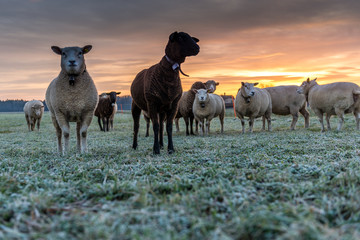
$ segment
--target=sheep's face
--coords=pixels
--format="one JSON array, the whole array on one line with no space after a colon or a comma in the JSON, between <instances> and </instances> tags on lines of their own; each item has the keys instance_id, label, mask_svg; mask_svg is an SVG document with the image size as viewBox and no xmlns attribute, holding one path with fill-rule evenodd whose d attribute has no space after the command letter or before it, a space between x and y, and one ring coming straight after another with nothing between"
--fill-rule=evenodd
<instances>
[{"instance_id":1,"label":"sheep's face","mask_svg":"<svg viewBox=\"0 0 360 240\"><path fill-rule=\"evenodd\" d=\"M199 45L196 43L200 41L196 37L192 37L188 34L183 32L174 32L169 36L169 40L165 50L166 55L175 62L180 63L184 62L186 57L190 56L194 56L198 54L200 49Z\"/></svg>"},{"instance_id":2,"label":"sheep's face","mask_svg":"<svg viewBox=\"0 0 360 240\"><path fill-rule=\"evenodd\" d=\"M247 102L250 102L250 98L254 96L255 94L255 86L259 83L246 83L242 82L242 86L240 90L241 91L241 95L245 98Z\"/></svg>"},{"instance_id":3,"label":"sheep's face","mask_svg":"<svg viewBox=\"0 0 360 240\"><path fill-rule=\"evenodd\" d=\"M219 84L220 83L213 81L215 80L208 80L205 84L207 89L209 89L211 93L215 92L217 84L218 86Z\"/></svg>"},{"instance_id":4,"label":"sheep's face","mask_svg":"<svg viewBox=\"0 0 360 240\"><path fill-rule=\"evenodd\" d=\"M44 106L38 105L34 105L36 106L32 106L32 109L35 114L35 116L40 117L42 114Z\"/></svg>"},{"instance_id":5,"label":"sheep's face","mask_svg":"<svg viewBox=\"0 0 360 240\"><path fill-rule=\"evenodd\" d=\"M109 96L112 107L113 106L115 106L116 102L117 95L118 95L122 92L115 92L113 91L109 93L105 93Z\"/></svg>"},{"instance_id":6,"label":"sheep's face","mask_svg":"<svg viewBox=\"0 0 360 240\"><path fill-rule=\"evenodd\" d=\"M193 90L196 92L196 96L195 96L198 100L199 102L201 107L203 108L205 107L205 103L209 101L209 90L205 89L200 89L196 90Z\"/></svg>"},{"instance_id":7,"label":"sheep's face","mask_svg":"<svg viewBox=\"0 0 360 240\"><path fill-rule=\"evenodd\" d=\"M311 87L314 87L312 86L317 85L317 81L316 83L317 78L314 79L310 81L309 77L308 79L301 84L297 89L297 93L302 94L303 94L307 95Z\"/></svg>"},{"instance_id":8,"label":"sheep's face","mask_svg":"<svg viewBox=\"0 0 360 240\"><path fill-rule=\"evenodd\" d=\"M60 48L56 46L51 47L54 52L59 55L61 55L61 65L62 71L64 71L69 75L77 76L78 75L85 71L85 63L84 54L88 53L92 48L91 44L86 46L82 48L78 47L70 47Z\"/></svg>"}]
</instances>

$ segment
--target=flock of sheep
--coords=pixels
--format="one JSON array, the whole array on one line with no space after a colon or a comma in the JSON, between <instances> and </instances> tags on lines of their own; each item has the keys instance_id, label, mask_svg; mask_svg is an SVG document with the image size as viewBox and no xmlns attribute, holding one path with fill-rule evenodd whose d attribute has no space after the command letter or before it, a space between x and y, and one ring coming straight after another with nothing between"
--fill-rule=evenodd
<instances>
[{"instance_id":1,"label":"flock of sheep","mask_svg":"<svg viewBox=\"0 0 360 240\"><path fill-rule=\"evenodd\" d=\"M163 134L165 121L168 140L168 153L174 152L172 137L173 119L179 132L179 119L183 117L186 125L186 135L193 134L193 122L195 118L197 131L199 125L202 135L207 135L210 130L210 123L213 118L219 117L222 133L224 128L225 105L223 98L215 94L216 86L220 84L210 79L207 83L195 82L188 91L183 93L179 73L187 76L181 69L181 65L188 56L196 56L200 52L199 40L183 32L175 32L170 35L165 50L165 55L160 62L138 73L131 85L132 105L132 115L134 123L133 148L137 149L137 139L140 117L142 111L147 124L147 137L149 133L150 120L152 121L154 136L153 154L159 154L163 144ZM94 115L98 117L98 123L101 131L108 131L113 128L113 119L117 109L116 102L116 96L121 92L111 92L98 95L95 85L86 68L84 56L91 50L92 46L88 45L82 48L78 47L72 47L60 48L53 45L52 50L57 54L61 55L61 72L50 84L46 92L46 103L49 109L53 124L56 130L58 151L62 154L69 151L70 122L76 122L77 144L78 151L82 153L87 151L86 144L87 130ZM299 86L281 86L261 89L254 87L258 84L242 82L235 99L235 111L241 121L243 134L245 130L244 117L249 117L249 129L252 133L255 118L262 117L264 131L266 119L268 126L268 130L271 131L271 114L286 115L292 115L293 119L290 128L294 131L299 112L305 117L305 127L309 127L309 114L306 108L307 102L318 117L324 132L323 115L326 114L327 128L330 129L329 119L333 115L337 115L339 119L337 130L341 130L344 120L344 114L353 112L358 130L360 122L360 87L354 83L342 82L320 85L314 80L307 79ZM33 100L25 104L24 109L26 120L30 131L34 130L36 122L39 129L44 107L41 101ZM62 135L64 139L64 150L62 146Z\"/></svg>"}]
</instances>

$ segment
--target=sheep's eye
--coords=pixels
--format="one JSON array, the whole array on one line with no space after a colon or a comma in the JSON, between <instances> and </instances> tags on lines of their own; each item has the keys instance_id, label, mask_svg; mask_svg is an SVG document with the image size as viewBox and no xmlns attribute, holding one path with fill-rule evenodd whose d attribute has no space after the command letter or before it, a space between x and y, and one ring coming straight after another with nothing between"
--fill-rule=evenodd
<instances>
[{"instance_id":1,"label":"sheep's eye","mask_svg":"<svg viewBox=\"0 0 360 240\"><path fill-rule=\"evenodd\" d=\"M66 53L63 52L62 55L63 57L67 57Z\"/></svg>"},{"instance_id":2,"label":"sheep's eye","mask_svg":"<svg viewBox=\"0 0 360 240\"><path fill-rule=\"evenodd\" d=\"M79 52L78 55L80 58L82 56L82 52Z\"/></svg>"}]
</instances>

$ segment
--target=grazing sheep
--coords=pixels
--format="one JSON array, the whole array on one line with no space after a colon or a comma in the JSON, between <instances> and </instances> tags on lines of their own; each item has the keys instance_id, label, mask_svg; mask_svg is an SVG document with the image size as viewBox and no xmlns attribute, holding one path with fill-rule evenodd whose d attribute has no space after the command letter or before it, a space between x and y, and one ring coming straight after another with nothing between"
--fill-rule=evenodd
<instances>
[{"instance_id":1,"label":"grazing sheep","mask_svg":"<svg viewBox=\"0 0 360 240\"><path fill-rule=\"evenodd\" d=\"M183 73L179 65L184 62L186 57L191 56L196 56L199 52L198 39L190 36L189 34L182 32L175 32L170 35L165 51L165 55L158 64L154 65L148 69L145 69L138 73L131 86L131 94L133 99L132 106L132 113L134 124L133 149L137 149L137 139L141 110L147 111L153 124L154 137L153 154L160 154L160 149L163 145L163 123L166 116L166 129L168 137L168 153L174 152L172 137L172 123L177 111L178 103L182 94L182 90L179 72Z\"/></svg>"},{"instance_id":2,"label":"grazing sheep","mask_svg":"<svg viewBox=\"0 0 360 240\"><path fill-rule=\"evenodd\" d=\"M235 110L237 115L241 121L242 127L242 133L245 133L244 116L249 117L249 132L253 131L254 118L263 117L263 125L262 130L265 130L265 118L267 119L268 125L268 130L271 131L271 120L272 106L271 97L268 91L254 87L259 83L246 83L242 82L242 87L238 91L235 101Z\"/></svg>"},{"instance_id":3,"label":"grazing sheep","mask_svg":"<svg viewBox=\"0 0 360 240\"><path fill-rule=\"evenodd\" d=\"M98 117L98 123L101 131L109 131L109 124L112 129L113 129L111 117L113 119L117 109L116 101L117 95L118 95L122 92L115 92L113 91L108 93L104 93L100 95L99 102L96 109L94 113L95 116ZM102 127L101 122L102 120L103 125ZM116 106L116 111L115 109Z\"/></svg>"},{"instance_id":4,"label":"grazing sheep","mask_svg":"<svg viewBox=\"0 0 360 240\"><path fill-rule=\"evenodd\" d=\"M207 87L205 88L210 90L210 93L214 93L216 89L216 86L219 85L219 82L215 82L214 80L209 80L203 84L207 85L205 86Z\"/></svg>"},{"instance_id":5,"label":"grazing sheep","mask_svg":"<svg viewBox=\"0 0 360 240\"><path fill-rule=\"evenodd\" d=\"M204 120L205 122L205 135L208 135L210 128L210 123L213 118L219 116L221 127L221 133L223 133L223 128L225 112L225 104L223 98L215 94L208 93L212 90L208 89L200 89L198 90L194 90L196 94L195 99L193 105L193 113L195 118L199 123L202 134L204 136Z\"/></svg>"},{"instance_id":6,"label":"grazing sheep","mask_svg":"<svg viewBox=\"0 0 360 240\"><path fill-rule=\"evenodd\" d=\"M25 114L25 116L27 123L29 131L34 131L35 125L37 121L37 127L38 131L39 131L41 119L44 111L44 106L42 102L38 100L31 100L33 101L26 102L23 109Z\"/></svg>"},{"instance_id":7,"label":"grazing sheep","mask_svg":"<svg viewBox=\"0 0 360 240\"><path fill-rule=\"evenodd\" d=\"M305 128L309 128L309 113L306 108L306 100L305 96L296 92L298 87L295 85L290 85L286 86L281 86L264 88L270 93L272 104L272 113L279 115L287 115L291 114L293 118L290 129L294 130L298 119L298 115L299 111L304 117L305 121Z\"/></svg>"},{"instance_id":8,"label":"grazing sheep","mask_svg":"<svg viewBox=\"0 0 360 240\"><path fill-rule=\"evenodd\" d=\"M323 114L326 113L327 129L331 131L330 120L331 115L337 115L339 119L337 130L340 131L342 127L344 120L344 114L353 112L356 120L357 126L358 131L359 129L360 109L358 101L360 93L360 87L354 83L346 82L337 82L329 84L320 85L316 82L316 78L310 81L309 77L307 80L303 82L297 90L298 94L304 94L308 100L309 104L311 108L315 113L319 119L321 126L322 131L326 131L323 122Z\"/></svg>"},{"instance_id":9,"label":"grazing sheep","mask_svg":"<svg viewBox=\"0 0 360 240\"><path fill-rule=\"evenodd\" d=\"M87 144L86 140L87 134L87 130L92 120L95 109L98 103L98 94L95 85L86 68L84 54L86 54L90 51L92 47L90 44L82 48L78 47L70 47L62 48L55 46L50 47L55 53L61 55L61 70L57 78L52 81L46 91L46 103L50 112L52 121L56 131L58 147L59 153L63 154L62 141L62 134L64 135L65 145L65 152L68 152L69 148L70 127L69 122L76 122L77 142L77 150L82 153L87 151Z\"/></svg>"},{"instance_id":10,"label":"grazing sheep","mask_svg":"<svg viewBox=\"0 0 360 240\"><path fill-rule=\"evenodd\" d=\"M176 116L175 118L175 122L177 133L179 130L179 121L180 117L183 117L186 125L186 134L188 137L189 133L189 119L190 121L190 134L194 136L193 129L193 123L194 117L192 108L195 97L196 92L194 90L202 89L206 89L206 87L204 83L200 82L196 82L191 86L190 90L183 93L182 96L179 101L178 111Z\"/></svg>"}]
</instances>

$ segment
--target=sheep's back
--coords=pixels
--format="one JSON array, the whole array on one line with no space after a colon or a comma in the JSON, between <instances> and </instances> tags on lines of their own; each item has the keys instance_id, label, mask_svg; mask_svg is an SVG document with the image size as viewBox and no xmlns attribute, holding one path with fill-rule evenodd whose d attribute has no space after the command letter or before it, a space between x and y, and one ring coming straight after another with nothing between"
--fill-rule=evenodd
<instances>
[{"instance_id":1,"label":"sheep's back","mask_svg":"<svg viewBox=\"0 0 360 240\"><path fill-rule=\"evenodd\" d=\"M310 107L314 109L318 109L324 112L331 114L335 114L334 108L339 108L344 110L348 110L354 104L353 91L359 89L359 86L353 83L345 82L339 82L335 83L321 85L317 85L310 89L308 98L309 100Z\"/></svg>"},{"instance_id":2,"label":"sheep's back","mask_svg":"<svg viewBox=\"0 0 360 240\"><path fill-rule=\"evenodd\" d=\"M303 94L299 94L297 93L297 89L298 87L294 85L290 85L288 86L281 86L265 88L264 89L268 91L271 97L272 107L272 112L279 115L285 115L290 114L290 109L295 108L299 109L305 105L306 99L304 95Z\"/></svg>"}]
</instances>

